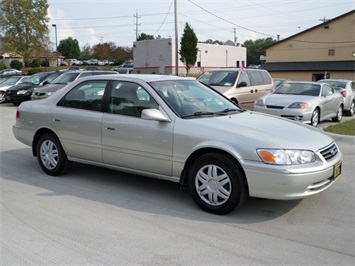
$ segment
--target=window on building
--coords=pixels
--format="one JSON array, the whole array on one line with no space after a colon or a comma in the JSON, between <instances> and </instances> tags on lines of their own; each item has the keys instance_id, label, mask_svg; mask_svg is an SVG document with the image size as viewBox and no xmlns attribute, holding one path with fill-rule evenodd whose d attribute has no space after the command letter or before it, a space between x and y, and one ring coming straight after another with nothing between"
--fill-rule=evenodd
<instances>
[{"instance_id":1,"label":"window on building","mask_svg":"<svg viewBox=\"0 0 355 266\"><path fill-rule=\"evenodd\" d=\"M328 56L334 56L335 54L335 49L329 49L328 52Z\"/></svg>"}]
</instances>

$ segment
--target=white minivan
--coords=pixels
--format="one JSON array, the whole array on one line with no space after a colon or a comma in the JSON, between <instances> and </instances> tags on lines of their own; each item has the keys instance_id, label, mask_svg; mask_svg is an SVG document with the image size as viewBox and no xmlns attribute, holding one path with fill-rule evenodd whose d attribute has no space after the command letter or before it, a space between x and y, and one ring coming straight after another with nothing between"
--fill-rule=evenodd
<instances>
[{"instance_id":1,"label":"white minivan","mask_svg":"<svg viewBox=\"0 0 355 266\"><path fill-rule=\"evenodd\" d=\"M253 108L254 101L260 97L271 92L276 88L270 74L266 70L260 69L251 69L229 68L225 68L223 69L218 69L206 71L198 77L199 81L213 88L244 108L252 110Z\"/></svg>"}]
</instances>

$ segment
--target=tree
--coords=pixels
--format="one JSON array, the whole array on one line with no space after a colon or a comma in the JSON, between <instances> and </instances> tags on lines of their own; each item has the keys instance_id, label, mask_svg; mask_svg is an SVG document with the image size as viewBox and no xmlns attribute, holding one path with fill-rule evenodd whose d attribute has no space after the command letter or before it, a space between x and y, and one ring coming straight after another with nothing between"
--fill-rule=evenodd
<instances>
[{"instance_id":1,"label":"tree","mask_svg":"<svg viewBox=\"0 0 355 266\"><path fill-rule=\"evenodd\" d=\"M198 48L197 47L198 39L194 31L188 23L186 23L185 26L183 34L180 43L181 47L179 51L179 55L181 56L180 60L185 64L185 66L187 74L188 74L191 67L196 64Z\"/></svg>"},{"instance_id":2,"label":"tree","mask_svg":"<svg viewBox=\"0 0 355 266\"><path fill-rule=\"evenodd\" d=\"M223 45L223 42L222 42L218 40L215 40L209 39L207 40L203 43L210 44L216 44Z\"/></svg>"},{"instance_id":3,"label":"tree","mask_svg":"<svg viewBox=\"0 0 355 266\"><path fill-rule=\"evenodd\" d=\"M81 54L79 58L80 60L89 59L93 57L93 55L91 54L93 54L91 46L88 43L84 45L81 49Z\"/></svg>"},{"instance_id":4,"label":"tree","mask_svg":"<svg viewBox=\"0 0 355 266\"><path fill-rule=\"evenodd\" d=\"M59 52L66 58L70 59L70 58L74 59L74 58L76 59L80 57L80 51L79 42L71 37L68 38L60 41L60 43L58 47L58 52Z\"/></svg>"},{"instance_id":5,"label":"tree","mask_svg":"<svg viewBox=\"0 0 355 266\"><path fill-rule=\"evenodd\" d=\"M250 40L245 41L243 45L247 48L247 61L249 65L257 65L261 64L260 55L265 55L265 53L263 50L263 48L275 42L274 38L269 37L268 38L262 39L258 39L254 41Z\"/></svg>"},{"instance_id":6,"label":"tree","mask_svg":"<svg viewBox=\"0 0 355 266\"><path fill-rule=\"evenodd\" d=\"M150 40L155 39L153 35L151 35L144 33L142 33L138 36L137 41L146 40Z\"/></svg>"},{"instance_id":7,"label":"tree","mask_svg":"<svg viewBox=\"0 0 355 266\"><path fill-rule=\"evenodd\" d=\"M48 28L47 24L50 20L47 16L48 7L49 7L47 0L2 0L0 3L0 30L2 33L2 42L5 44L3 48L6 52L13 53L22 56L24 59L25 65L28 65L33 54L39 54L43 47L43 43L47 43L48 37Z\"/></svg>"}]
</instances>

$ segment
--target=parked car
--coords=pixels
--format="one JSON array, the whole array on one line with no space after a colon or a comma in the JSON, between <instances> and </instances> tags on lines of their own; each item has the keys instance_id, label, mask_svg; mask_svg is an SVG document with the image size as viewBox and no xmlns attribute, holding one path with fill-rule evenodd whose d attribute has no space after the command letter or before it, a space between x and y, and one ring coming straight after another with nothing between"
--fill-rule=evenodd
<instances>
[{"instance_id":1,"label":"parked car","mask_svg":"<svg viewBox=\"0 0 355 266\"><path fill-rule=\"evenodd\" d=\"M75 81L44 100L25 102L20 105L16 114L16 123L13 127L14 136L23 143L32 147L33 155L37 157L38 163L45 173L55 176L63 174L70 169L71 162L81 162L114 169L130 173L177 182L184 189L188 189L195 203L204 210L215 214L225 214L242 205L249 196L254 197L285 200L298 199L317 194L331 186L341 173L342 155L333 139L315 128L292 121L243 109L234 104L227 98L193 78L155 75L133 75L109 75L88 77Z\"/></svg>"},{"instance_id":2,"label":"parked car","mask_svg":"<svg viewBox=\"0 0 355 266\"><path fill-rule=\"evenodd\" d=\"M85 68L87 69L86 70L94 71L97 70L101 70L103 69L97 66L89 66Z\"/></svg>"},{"instance_id":3,"label":"parked car","mask_svg":"<svg viewBox=\"0 0 355 266\"><path fill-rule=\"evenodd\" d=\"M344 113L350 116L354 115L355 109L355 81L351 80L339 79L323 79L318 81L319 82L324 82L330 85L342 95L344 99Z\"/></svg>"},{"instance_id":4,"label":"parked car","mask_svg":"<svg viewBox=\"0 0 355 266\"><path fill-rule=\"evenodd\" d=\"M134 69L134 65L130 63L125 63L117 67L110 69L117 72L120 74L130 74L132 73Z\"/></svg>"},{"instance_id":5,"label":"parked car","mask_svg":"<svg viewBox=\"0 0 355 266\"><path fill-rule=\"evenodd\" d=\"M286 82L292 81L290 79L278 78L273 78L274 83L275 87L276 88L282 84Z\"/></svg>"},{"instance_id":6,"label":"parked car","mask_svg":"<svg viewBox=\"0 0 355 266\"><path fill-rule=\"evenodd\" d=\"M212 87L242 107L249 109L253 109L253 104L256 99L273 91L275 88L273 81L270 75L266 70L258 69L250 69L228 68L226 69L219 69L206 71L198 77L198 80L203 83Z\"/></svg>"},{"instance_id":7,"label":"parked car","mask_svg":"<svg viewBox=\"0 0 355 266\"><path fill-rule=\"evenodd\" d=\"M32 100L36 100L43 99L48 97L54 93L68 84L78 79L89 76L98 75L117 74L116 72L112 71L69 71L67 72L62 74L55 79L49 84L42 86L34 88L32 95L31 93L31 98Z\"/></svg>"},{"instance_id":8,"label":"parked car","mask_svg":"<svg viewBox=\"0 0 355 266\"><path fill-rule=\"evenodd\" d=\"M260 112L274 115L310 124L315 127L317 126L319 122L330 118L335 122L341 121L344 104L342 96L328 84L313 82L291 81L281 85L272 93L256 100L254 106L254 110Z\"/></svg>"},{"instance_id":9,"label":"parked car","mask_svg":"<svg viewBox=\"0 0 355 266\"><path fill-rule=\"evenodd\" d=\"M18 75L22 75L22 71L14 69L3 69L5 70L1 70L0 73L0 77L9 76Z\"/></svg>"},{"instance_id":10,"label":"parked car","mask_svg":"<svg viewBox=\"0 0 355 266\"><path fill-rule=\"evenodd\" d=\"M31 76L29 79L22 83L13 86L6 91L6 100L13 103L14 105L18 105L22 102L27 101L31 99L31 95L35 87L42 86L47 84L60 75L64 73L65 72L57 71L53 71L51 72L43 72L37 73Z\"/></svg>"},{"instance_id":11,"label":"parked car","mask_svg":"<svg viewBox=\"0 0 355 266\"><path fill-rule=\"evenodd\" d=\"M13 86L24 82L29 79L29 76L10 76L10 77L0 84L0 103L2 103L6 102L6 90Z\"/></svg>"}]
</instances>

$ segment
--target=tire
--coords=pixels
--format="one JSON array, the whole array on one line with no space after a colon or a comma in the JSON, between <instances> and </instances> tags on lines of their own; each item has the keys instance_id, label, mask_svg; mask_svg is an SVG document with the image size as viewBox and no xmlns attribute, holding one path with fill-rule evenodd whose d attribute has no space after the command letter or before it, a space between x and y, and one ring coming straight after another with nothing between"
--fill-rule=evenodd
<instances>
[{"instance_id":1,"label":"tire","mask_svg":"<svg viewBox=\"0 0 355 266\"><path fill-rule=\"evenodd\" d=\"M36 147L37 151L37 159L39 164L43 171L49 175L56 176L61 175L68 171L72 163L72 162L68 160L66 155L57 137L50 133L46 133L40 137Z\"/></svg>"},{"instance_id":2,"label":"tire","mask_svg":"<svg viewBox=\"0 0 355 266\"><path fill-rule=\"evenodd\" d=\"M215 214L226 214L243 205L248 197L248 187L244 173L238 162L230 157L222 154L213 152L215 153L208 153L197 158L190 169L188 175L188 185L189 191L195 203L203 210Z\"/></svg>"},{"instance_id":3,"label":"tire","mask_svg":"<svg viewBox=\"0 0 355 266\"><path fill-rule=\"evenodd\" d=\"M311 124L313 127L317 127L317 126L319 122L319 109L317 108L313 111L311 119Z\"/></svg>"},{"instance_id":4,"label":"tire","mask_svg":"<svg viewBox=\"0 0 355 266\"><path fill-rule=\"evenodd\" d=\"M7 94L3 91L0 91L0 103L4 103L6 100L5 95Z\"/></svg>"},{"instance_id":5,"label":"tire","mask_svg":"<svg viewBox=\"0 0 355 266\"><path fill-rule=\"evenodd\" d=\"M345 113L349 116L353 116L355 112L355 104L354 100L351 104L350 109Z\"/></svg>"},{"instance_id":6,"label":"tire","mask_svg":"<svg viewBox=\"0 0 355 266\"><path fill-rule=\"evenodd\" d=\"M342 120L342 116L343 110L342 106L339 106L338 110L337 111L336 116L333 118L332 119L333 122L340 122Z\"/></svg>"}]
</instances>

